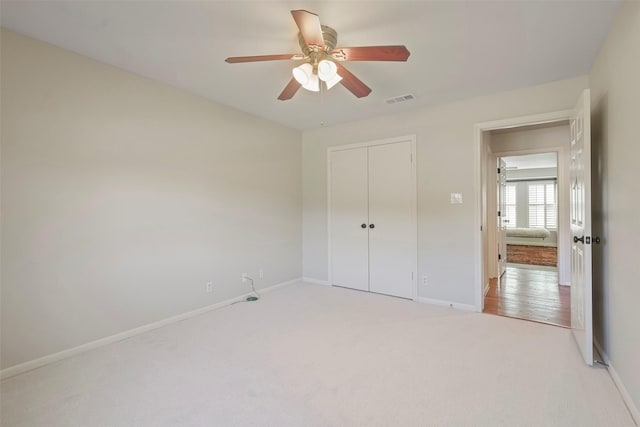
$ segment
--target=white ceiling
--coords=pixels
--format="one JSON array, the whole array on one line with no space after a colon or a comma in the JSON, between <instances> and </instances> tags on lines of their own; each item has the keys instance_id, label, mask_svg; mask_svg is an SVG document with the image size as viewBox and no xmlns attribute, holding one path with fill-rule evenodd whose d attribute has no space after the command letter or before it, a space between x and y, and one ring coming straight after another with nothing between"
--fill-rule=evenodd
<instances>
[{"instance_id":1,"label":"white ceiling","mask_svg":"<svg viewBox=\"0 0 640 427\"><path fill-rule=\"evenodd\" d=\"M582 75L588 72L621 4L617 1L532 1L491 2L363 1L340 2L280 1L212 1L208 2L164 1L1 1L1 26L168 84L293 128L304 129L393 113L470 97ZM277 97L291 77L292 61L281 61L238 64L228 64L223 61L228 56L298 53L297 29L289 12L294 9L305 9L319 14L322 23L338 30L338 46L405 44L412 53L407 63L363 62L343 63L374 90L367 98L357 99L341 85L322 95L300 90L291 101L277 101ZM413 93L417 99L399 104L386 105L385 98Z\"/></svg>"}]
</instances>

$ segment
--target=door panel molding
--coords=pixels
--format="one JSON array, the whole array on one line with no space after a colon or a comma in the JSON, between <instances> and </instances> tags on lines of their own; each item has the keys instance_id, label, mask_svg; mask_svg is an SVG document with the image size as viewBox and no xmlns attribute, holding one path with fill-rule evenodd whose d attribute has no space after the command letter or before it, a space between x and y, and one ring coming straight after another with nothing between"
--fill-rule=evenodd
<instances>
[{"instance_id":1,"label":"door panel molding","mask_svg":"<svg viewBox=\"0 0 640 427\"><path fill-rule=\"evenodd\" d=\"M571 329L586 364L592 366L594 361L593 354L592 266L591 225L591 147L590 124L590 91L586 88L579 98L570 123L571 136L570 148L570 222L572 243L571 258Z\"/></svg>"}]
</instances>

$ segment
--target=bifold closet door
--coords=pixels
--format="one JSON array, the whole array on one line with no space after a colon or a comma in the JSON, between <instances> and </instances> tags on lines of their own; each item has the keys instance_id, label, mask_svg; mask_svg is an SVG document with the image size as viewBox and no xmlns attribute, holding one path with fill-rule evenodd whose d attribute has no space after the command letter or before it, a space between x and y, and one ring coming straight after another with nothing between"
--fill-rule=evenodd
<instances>
[{"instance_id":1,"label":"bifold closet door","mask_svg":"<svg viewBox=\"0 0 640 427\"><path fill-rule=\"evenodd\" d=\"M369 290L368 263L368 195L367 148L357 148L331 152L331 180L330 184L331 210L331 279L333 285L362 290Z\"/></svg>"},{"instance_id":2,"label":"bifold closet door","mask_svg":"<svg viewBox=\"0 0 640 427\"><path fill-rule=\"evenodd\" d=\"M368 156L369 220L370 224L369 237L369 290L373 292L407 298L413 298L413 261L415 256L413 218L413 205L412 146L410 141L369 147Z\"/></svg>"}]
</instances>

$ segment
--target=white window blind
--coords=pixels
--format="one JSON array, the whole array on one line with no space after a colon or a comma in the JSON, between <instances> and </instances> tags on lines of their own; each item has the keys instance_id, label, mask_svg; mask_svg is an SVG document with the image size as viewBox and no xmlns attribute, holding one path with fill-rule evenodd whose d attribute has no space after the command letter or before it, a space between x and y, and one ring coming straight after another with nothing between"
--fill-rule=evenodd
<instances>
[{"instance_id":1,"label":"white window blind","mask_svg":"<svg viewBox=\"0 0 640 427\"><path fill-rule=\"evenodd\" d=\"M529 227L538 227L550 229L557 229L556 183L540 182L528 183L528 211Z\"/></svg>"}]
</instances>

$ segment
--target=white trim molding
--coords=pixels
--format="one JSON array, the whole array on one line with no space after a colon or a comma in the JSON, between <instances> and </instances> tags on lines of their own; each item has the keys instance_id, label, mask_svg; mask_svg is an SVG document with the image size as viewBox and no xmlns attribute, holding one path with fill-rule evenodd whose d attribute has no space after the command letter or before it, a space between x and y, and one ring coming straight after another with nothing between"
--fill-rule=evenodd
<instances>
[{"instance_id":1,"label":"white trim molding","mask_svg":"<svg viewBox=\"0 0 640 427\"><path fill-rule=\"evenodd\" d=\"M184 320L201 315L245 299L254 293L246 293L230 299L164 319L93 341L65 350L45 356L6 368L0 371L0 379L5 379L79 354L101 347L165 326ZM298 278L283 282L258 290L262 294L270 292L280 288L300 282L303 278Z\"/></svg>"},{"instance_id":2,"label":"white trim molding","mask_svg":"<svg viewBox=\"0 0 640 427\"><path fill-rule=\"evenodd\" d=\"M448 307L454 309L472 312L476 312L478 311L475 305L467 304L463 304L455 302L434 299L422 297L418 297L416 301L422 303L428 304Z\"/></svg>"},{"instance_id":3,"label":"white trim molding","mask_svg":"<svg viewBox=\"0 0 640 427\"><path fill-rule=\"evenodd\" d=\"M327 286L331 286L330 282L327 280L323 280L306 277L303 277L302 280L304 282L312 284L322 285Z\"/></svg>"},{"instance_id":4,"label":"white trim molding","mask_svg":"<svg viewBox=\"0 0 640 427\"><path fill-rule=\"evenodd\" d=\"M613 366L607 354L604 349L594 337L594 345L602 357L604 362L607 366L608 371L613 381L621 395L626 406L634 421L636 426L640 426L640 411L635 404L614 367Z\"/></svg>"}]
</instances>

